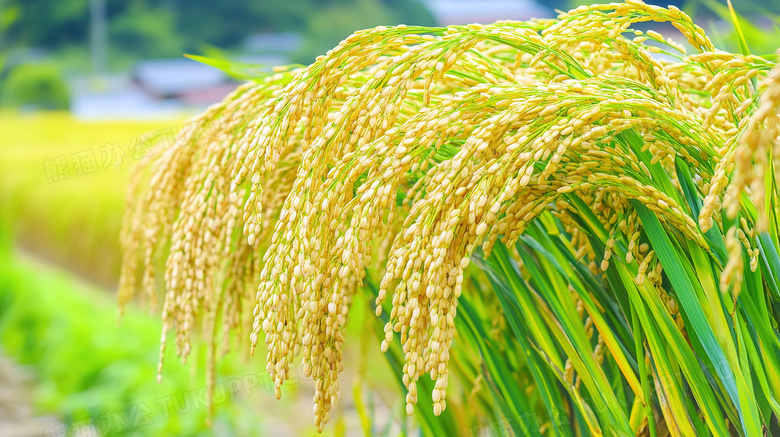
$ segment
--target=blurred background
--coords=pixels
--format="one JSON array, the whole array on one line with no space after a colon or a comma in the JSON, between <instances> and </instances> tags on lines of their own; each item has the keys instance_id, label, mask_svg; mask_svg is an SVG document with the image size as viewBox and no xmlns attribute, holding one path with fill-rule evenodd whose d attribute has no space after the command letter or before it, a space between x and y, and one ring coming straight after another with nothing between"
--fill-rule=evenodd
<instances>
[{"instance_id":1,"label":"blurred background","mask_svg":"<svg viewBox=\"0 0 780 437\"><path fill-rule=\"evenodd\" d=\"M203 400L203 360L184 366L170 359L161 385L155 377L160 327L158 316L139 306L130 309L118 326L115 293L119 262L118 234L122 219L127 178L132 166L153 152L152 144L167 145L189 116L220 100L240 82L243 73L291 63L307 64L355 30L382 24L446 25L549 17L585 2L577 0L203 0L0 0L0 437L144 435L292 436L314 434L311 424L311 384L303 378L293 382L280 402L274 399L262 355L249 360L240 353L231 354L220 364L217 390L223 389L211 416ZM403 404L386 372L374 338L359 329L361 313L351 320L350 342L341 403L325 434L362 435L361 418L369 414L387 435L396 435L408 425L401 412ZM753 54L772 54L780 45L780 3L776 0L735 1L744 34ZM723 0L666 0L682 8L704 27L720 48L739 52L738 41ZM659 25L653 29L674 38L674 31ZM183 57L184 53L209 58L205 63ZM213 67L226 59L231 67L228 72Z\"/></svg>"}]
</instances>

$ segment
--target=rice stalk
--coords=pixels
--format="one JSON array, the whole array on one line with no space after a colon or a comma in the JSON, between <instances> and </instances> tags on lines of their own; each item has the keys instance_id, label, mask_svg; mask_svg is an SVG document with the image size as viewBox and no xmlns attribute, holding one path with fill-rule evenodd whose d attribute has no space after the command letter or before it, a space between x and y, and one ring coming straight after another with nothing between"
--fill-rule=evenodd
<instances>
[{"instance_id":1,"label":"rice stalk","mask_svg":"<svg viewBox=\"0 0 780 437\"><path fill-rule=\"evenodd\" d=\"M433 381L429 399L435 416L446 410L454 360L474 360L452 348L459 334L479 352L505 418L540 404L552 414L563 402L578 431L590 435L732 433L757 436L779 416L778 343L774 305L780 297L776 177L780 67L761 57L720 52L684 12L631 2L580 7L553 19L440 28L403 26L358 31L307 67L277 72L244 85L193 121L171 149L150 164L148 179L139 176L131 189L122 242L125 258L119 296L123 305L139 292L154 300L156 259L165 259L160 372L168 332L175 328L177 353L184 361L191 351L193 333L200 329L212 355L248 322L244 309L255 303L250 336L252 353L263 335L277 398L296 358L315 381L314 424L322 431L338 398L345 325L354 295L376 276L375 314L386 318L380 347L386 352L400 337L407 414L413 414L424 373ZM688 48L655 32L634 30L631 25L647 21L668 22L680 32ZM524 405L512 385L518 372L534 383L540 398ZM543 424L516 427L514 433L569 433ZM630 404L623 408L614 384L628 384ZM508 358L513 343L528 356L519 362ZM459 328L458 303L466 304L466 328ZM497 317L503 319L493 331L480 328ZM708 385L696 380L707 366Z\"/></svg>"}]
</instances>

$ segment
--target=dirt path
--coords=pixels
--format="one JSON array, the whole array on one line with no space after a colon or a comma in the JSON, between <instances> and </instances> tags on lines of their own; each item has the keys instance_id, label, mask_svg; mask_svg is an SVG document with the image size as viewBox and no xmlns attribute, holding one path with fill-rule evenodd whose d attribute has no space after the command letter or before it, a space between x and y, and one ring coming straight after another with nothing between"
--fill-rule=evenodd
<instances>
[{"instance_id":1,"label":"dirt path","mask_svg":"<svg viewBox=\"0 0 780 437\"><path fill-rule=\"evenodd\" d=\"M0 351L0 436L7 437L52 437L56 436L58 421L52 417L36 417L31 404L32 396L32 384L33 378L27 370L15 364Z\"/></svg>"}]
</instances>

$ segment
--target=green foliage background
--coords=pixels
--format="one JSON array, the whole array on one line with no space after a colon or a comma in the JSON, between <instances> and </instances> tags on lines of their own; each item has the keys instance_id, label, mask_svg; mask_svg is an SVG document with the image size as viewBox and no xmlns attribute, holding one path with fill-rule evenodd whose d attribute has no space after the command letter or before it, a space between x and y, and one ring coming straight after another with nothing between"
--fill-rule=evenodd
<instances>
[{"instance_id":1,"label":"green foliage background","mask_svg":"<svg viewBox=\"0 0 780 437\"><path fill-rule=\"evenodd\" d=\"M317 55L334 46L353 30L377 25L402 23L424 25L433 25L433 18L421 2L414 0L292 0L278 1L228 0L216 2L201 0L106 0L110 49L110 63L115 66L127 65L126 58L163 57L176 57L185 52L197 52L207 45L228 49L237 48L248 34L264 32L302 32L306 37L306 48L293 60L309 62ZM0 4L0 11L12 11L16 19L6 31L3 44L9 47L37 47L59 52L73 60L84 59L78 52L86 50L89 39L90 0L65 0L54 2L39 0L7 0Z\"/></svg>"},{"instance_id":2,"label":"green foliage background","mask_svg":"<svg viewBox=\"0 0 780 437\"><path fill-rule=\"evenodd\" d=\"M12 70L0 89L0 102L3 106L20 107L26 106L37 109L60 110L68 110L70 102L70 92L58 66L50 63L26 64Z\"/></svg>"}]
</instances>

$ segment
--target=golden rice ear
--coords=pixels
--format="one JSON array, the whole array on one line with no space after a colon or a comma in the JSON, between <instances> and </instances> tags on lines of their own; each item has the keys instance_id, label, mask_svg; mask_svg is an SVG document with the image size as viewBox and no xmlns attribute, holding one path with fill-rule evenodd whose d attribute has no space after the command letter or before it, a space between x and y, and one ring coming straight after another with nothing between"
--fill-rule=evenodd
<instances>
[{"instance_id":1,"label":"golden rice ear","mask_svg":"<svg viewBox=\"0 0 780 437\"><path fill-rule=\"evenodd\" d=\"M777 168L780 147L780 116L777 111L780 106L780 64L777 64L759 85L760 97L757 102L758 106L750 117L745 117L746 125L734 153L735 170L728 191L729 202L727 207L730 218L734 218L739 208L739 203L742 193L749 188L752 198L763 199L767 194L765 190L765 183L768 171L772 168ZM758 211L757 231L762 232L768 229L768 216L765 202L757 202L756 207ZM754 107L756 103L751 99L749 104Z\"/></svg>"},{"instance_id":2,"label":"golden rice ear","mask_svg":"<svg viewBox=\"0 0 780 437\"><path fill-rule=\"evenodd\" d=\"M314 411L316 427L321 431L339 394L345 326L354 294L362 286L367 270L382 276L376 301L378 315L390 309L381 348L386 351L398 332L402 344L406 410L411 415L418 399L417 382L426 373L434 380L432 409L437 416L445 409L457 309L472 254L480 246L487 255L499 240L511 248L540 216L554 215L569 237L577 260L596 274L608 269L615 249L623 261L639 263L635 283L659 290L670 312L676 315L676 301L664 293L660 264L642 237L644 230L632 202L638 202L657 215L665 226L706 248L704 231L719 224L721 204L738 211L741 192L760 193L764 173L754 173L756 161L774 152L778 134L776 106L780 100L780 68L761 58L716 51L702 30L677 8L664 9L632 0L622 4L583 6L551 20L431 28L381 27L356 32L308 67L281 72L242 87L190 123L195 128L180 133L174 146L150 165L148 185L133 180L122 239L124 256L119 303L125 304L141 287L152 300L155 296L157 259L165 259L161 367L168 330L175 328L177 353L185 361L192 348L193 334L201 331L213 359L220 344L227 346L227 334L251 323L251 352L257 349L262 334L277 398L295 360L301 358L303 372L315 380ZM707 196L698 218L674 189L680 188L676 165L689 166L695 190ZM632 24L645 21L670 22L697 52L689 55L680 45L656 33L633 31ZM605 253L597 253L575 213L587 210L604 231ZM749 222L729 235L728 252L736 260L753 229ZM730 261L722 279L729 285L743 264ZM598 335L594 356L604 360L605 341ZM573 364L565 362L566 381L574 381ZM592 322L585 322L588 339L593 335ZM659 51L674 57L674 62L660 59ZM763 80L757 92L749 79ZM224 338L215 335L220 322Z\"/></svg>"},{"instance_id":3,"label":"golden rice ear","mask_svg":"<svg viewBox=\"0 0 780 437\"><path fill-rule=\"evenodd\" d=\"M229 337L218 338L216 323L221 323L223 332L240 332L247 317L242 302L252 299L247 290L256 285L260 258L252 251L240 231L243 199L247 184L241 182L232 187L233 175L242 164L239 156L241 134L262 109L262 105L274 92L278 92L295 72L286 72L267 77L261 84L248 83L239 87L221 103L213 106L204 113L186 122L170 148L154 155L155 160L145 164L134 173L128 193L128 208L121 238L124 259L120 280L119 300L121 309L141 288L148 301L157 301L157 259L167 250L164 280L166 290L162 312L163 327L158 375L160 379L168 331L175 326L177 355L185 361L190 353L193 329L201 329L211 357L215 357L220 343L224 352L229 344ZM273 193L277 198L285 189L285 181L278 181L279 192ZM269 197L266 201L270 208L279 201ZM141 191L143 174L147 173L147 185ZM214 372L207 372L211 384L215 378ZM294 156L290 155L289 163L295 164Z\"/></svg>"}]
</instances>

